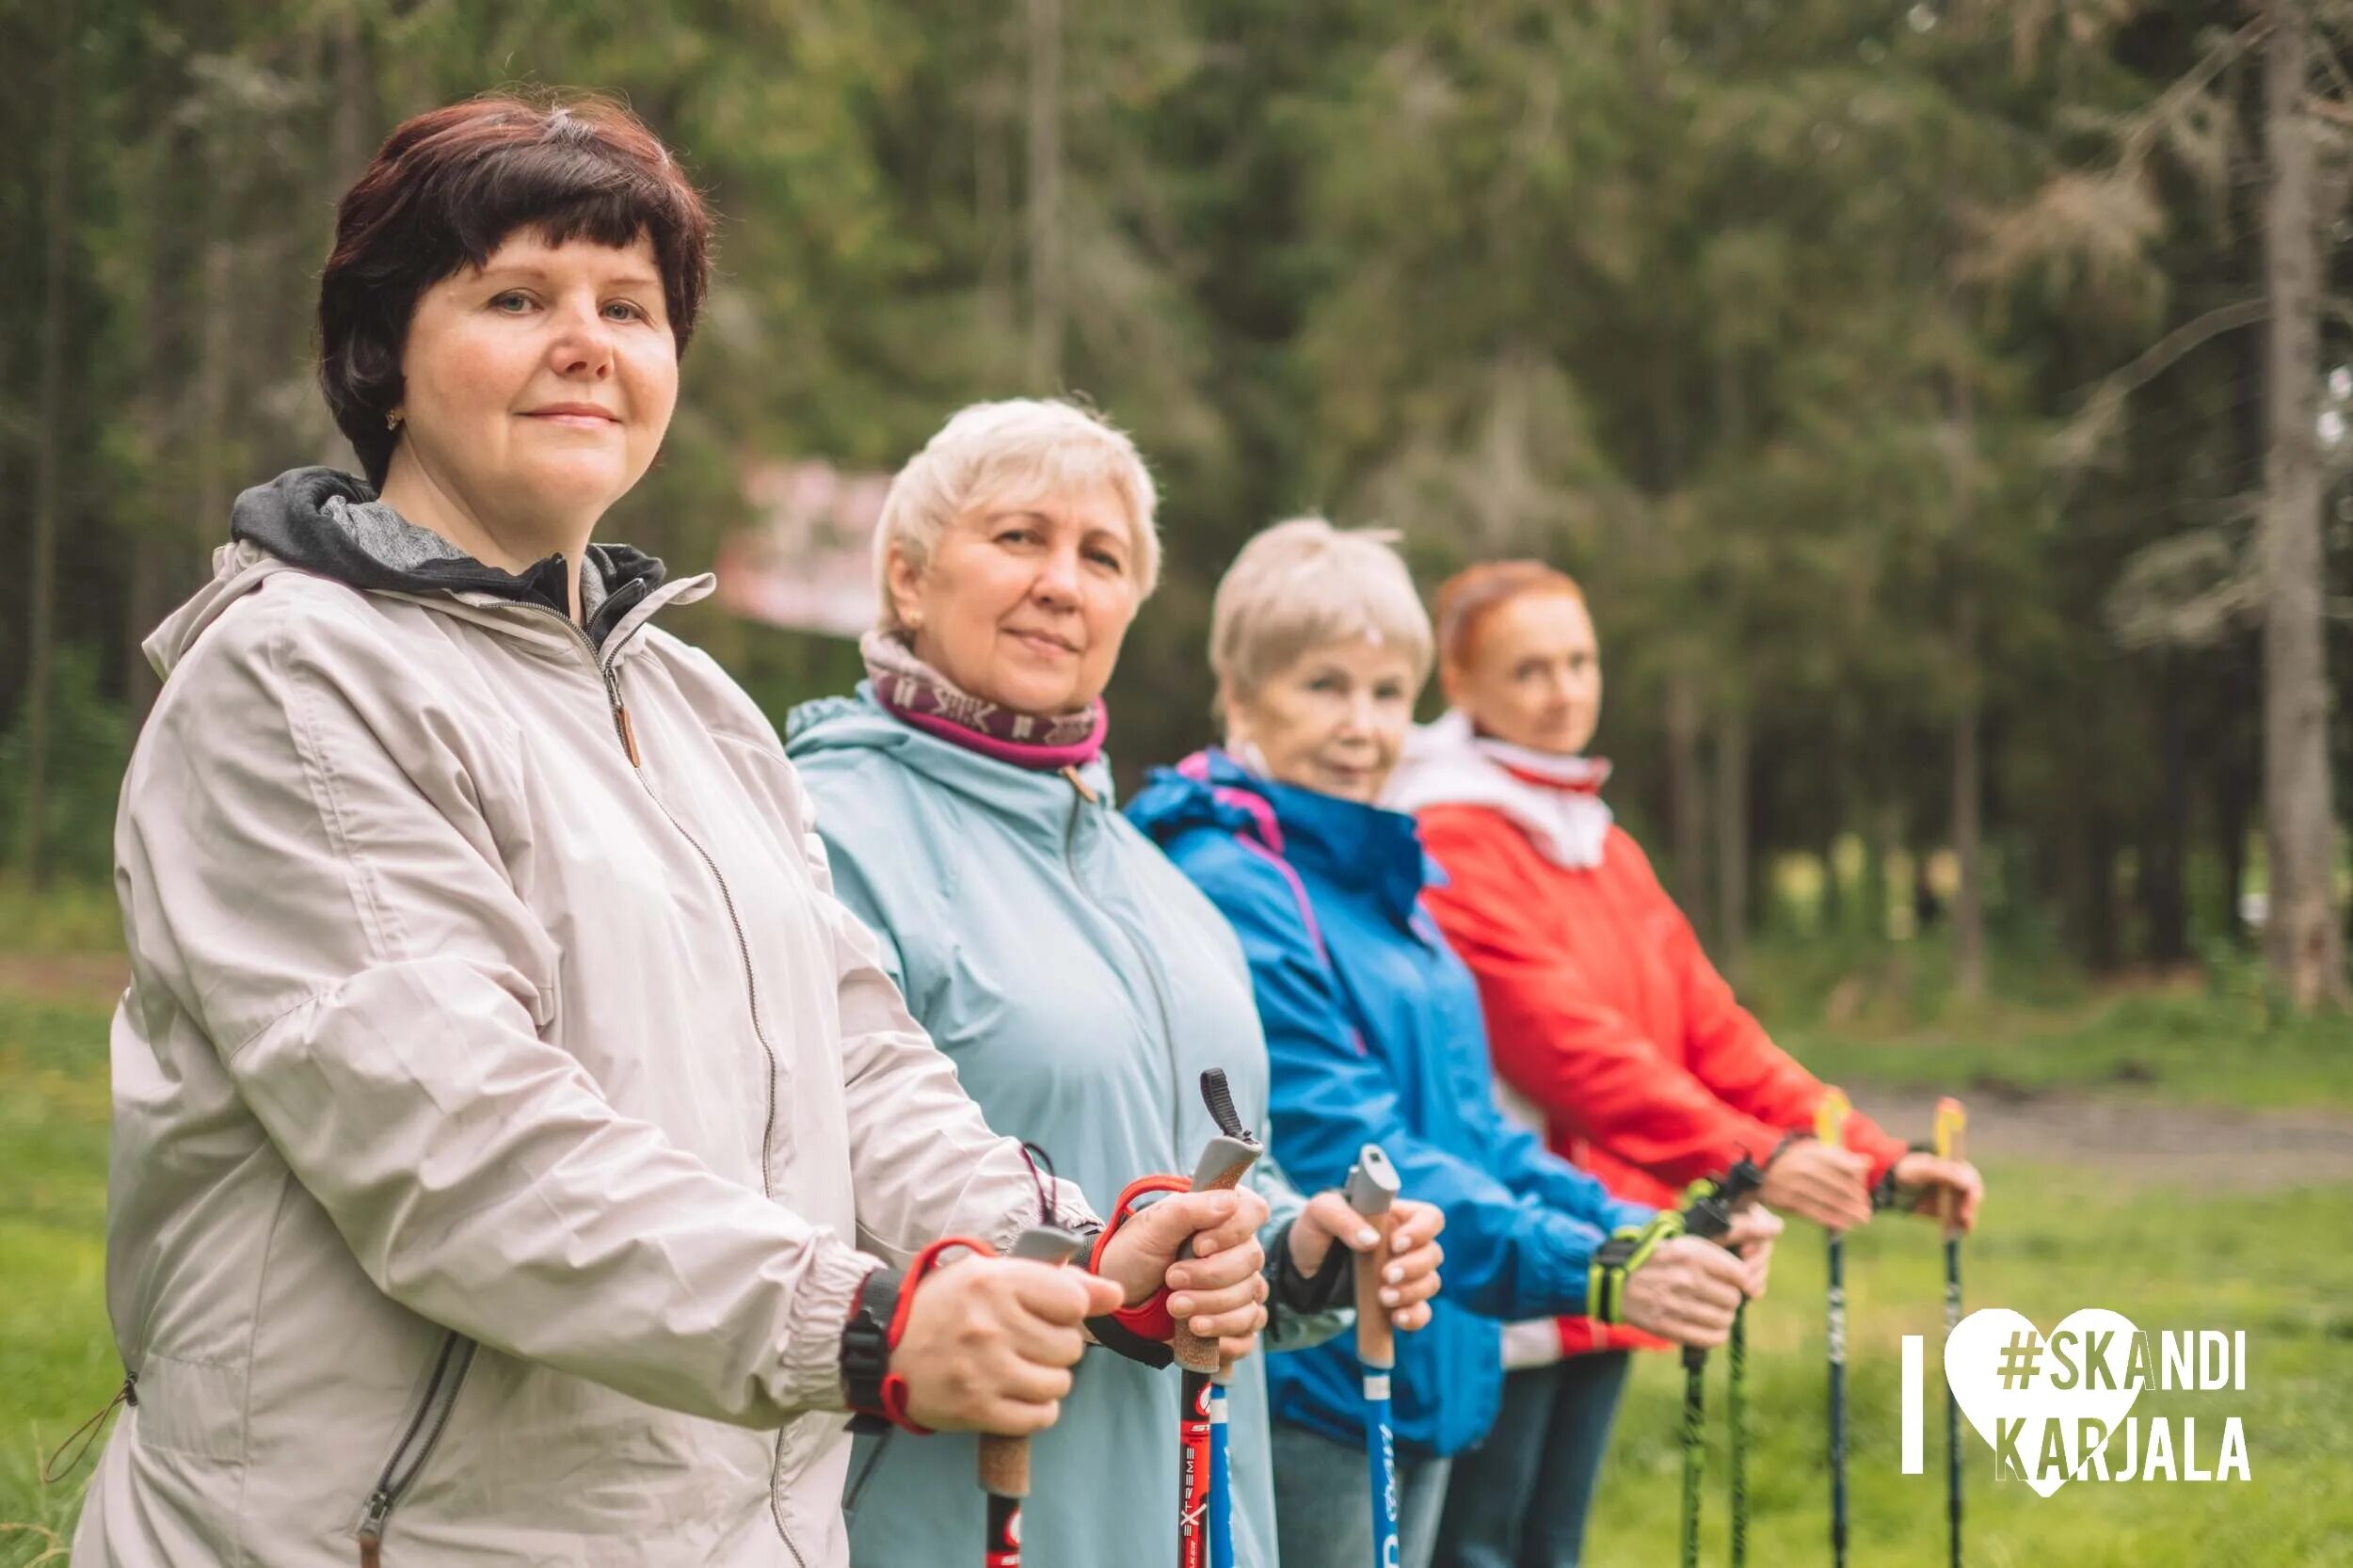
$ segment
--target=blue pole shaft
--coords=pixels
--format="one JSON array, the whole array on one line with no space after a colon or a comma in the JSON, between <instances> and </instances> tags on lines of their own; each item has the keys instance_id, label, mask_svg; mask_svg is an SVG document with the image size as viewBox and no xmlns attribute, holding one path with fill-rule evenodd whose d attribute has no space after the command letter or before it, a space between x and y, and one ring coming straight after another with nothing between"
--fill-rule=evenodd
<instances>
[{"instance_id":1,"label":"blue pole shaft","mask_svg":"<svg viewBox=\"0 0 2353 1568\"><path fill-rule=\"evenodd\" d=\"M1225 1377L1222 1372L1211 1387L1210 1401L1211 1474L1209 1554L1211 1568L1236 1568L1232 1534L1228 1409L1228 1391Z\"/></svg>"},{"instance_id":2,"label":"blue pole shaft","mask_svg":"<svg viewBox=\"0 0 2353 1568\"><path fill-rule=\"evenodd\" d=\"M1399 1561L1399 1544L1394 1443L1391 1426L1390 1369L1366 1365L1363 1373L1363 1391L1366 1403L1369 1478L1374 1542L1373 1568L1393 1568Z\"/></svg>"}]
</instances>

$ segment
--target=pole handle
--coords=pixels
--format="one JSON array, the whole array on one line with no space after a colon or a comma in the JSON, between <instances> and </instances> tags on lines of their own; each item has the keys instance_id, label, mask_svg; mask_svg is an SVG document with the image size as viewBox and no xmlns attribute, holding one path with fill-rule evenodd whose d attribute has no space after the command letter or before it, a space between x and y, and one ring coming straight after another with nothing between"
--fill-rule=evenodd
<instances>
[{"instance_id":1,"label":"pole handle","mask_svg":"<svg viewBox=\"0 0 2353 1568\"><path fill-rule=\"evenodd\" d=\"M1377 1240L1371 1252L1353 1255L1357 1349L1360 1361L1369 1368L1389 1369L1394 1368L1394 1327L1379 1297L1383 1272L1391 1256L1390 1238L1395 1217L1391 1208L1401 1189L1401 1177L1378 1144L1364 1144L1342 1189L1349 1207L1375 1231Z\"/></svg>"},{"instance_id":2,"label":"pole handle","mask_svg":"<svg viewBox=\"0 0 2353 1568\"><path fill-rule=\"evenodd\" d=\"M977 1469L979 1485L986 1493L999 1497L1016 1499L1027 1497L1030 1490L1030 1439L1025 1436L1010 1436L983 1433L978 1442ZM1060 1266L1068 1262L1084 1245L1084 1238L1055 1226L1041 1224L1025 1228L1007 1256Z\"/></svg>"},{"instance_id":3,"label":"pole handle","mask_svg":"<svg viewBox=\"0 0 2353 1568\"><path fill-rule=\"evenodd\" d=\"M1222 1138L1212 1141L1211 1149L1196 1171L1193 1192L1231 1190L1236 1188L1262 1151L1259 1147ZM1186 1322L1176 1322L1170 1342L1175 1361L1186 1370L1212 1375L1219 1368L1218 1342L1196 1336ZM1209 1156L1220 1154L1219 1145L1232 1142L1233 1150L1223 1154L1222 1162L1213 1168Z\"/></svg>"},{"instance_id":4,"label":"pole handle","mask_svg":"<svg viewBox=\"0 0 2353 1568\"><path fill-rule=\"evenodd\" d=\"M1938 1158L1955 1160L1965 1160L1967 1116L1965 1109L1958 1098L1947 1096L1939 1099L1935 1111L1932 1130L1932 1146ZM1947 1186L1940 1192L1939 1212L1945 1239L1954 1239L1960 1234L1958 1226L1957 1193Z\"/></svg>"},{"instance_id":5,"label":"pole handle","mask_svg":"<svg viewBox=\"0 0 2353 1568\"><path fill-rule=\"evenodd\" d=\"M1828 1147L1842 1148L1846 1125L1852 1111L1851 1101L1842 1089L1833 1086L1828 1089L1817 1109L1815 1120L1817 1138Z\"/></svg>"}]
</instances>

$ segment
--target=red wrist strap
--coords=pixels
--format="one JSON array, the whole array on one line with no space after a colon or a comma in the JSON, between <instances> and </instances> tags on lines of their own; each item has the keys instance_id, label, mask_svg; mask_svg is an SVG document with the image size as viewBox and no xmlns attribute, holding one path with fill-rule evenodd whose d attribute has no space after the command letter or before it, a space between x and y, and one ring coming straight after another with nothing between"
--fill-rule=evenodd
<instances>
[{"instance_id":1,"label":"red wrist strap","mask_svg":"<svg viewBox=\"0 0 2353 1568\"><path fill-rule=\"evenodd\" d=\"M950 1236L932 1242L915 1256L904 1276L894 1312L887 1332L888 1347L894 1352L902 1338L917 1288L936 1267L945 1254L959 1247L983 1257L994 1256L994 1250L985 1240ZM907 1416L909 1390L904 1375L890 1371L881 1381L881 1415L899 1428L918 1435L931 1435L932 1430L914 1421Z\"/></svg>"},{"instance_id":2,"label":"red wrist strap","mask_svg":"<svg viewBox=\"0 0 2353 1568\"><path fill-rule=\"evenodd\" d=\"M1180 1175L1163 1174L1140 1176L1124 1188L1094 1245L1088 1260L1089 1272L1099 1272L1103 1252L1121 1225L1131 1218L1137 1200L1153 1193L1181 1193L1191 1191L1190 1182ZM1173 1339L1176 1325L1168 1306L1169 1290L1164 1284L1142 1303L1116 1310L1111 1315L1121 1327L1142 1338L1163 1343Z\"/></svg>"}]
</instances>

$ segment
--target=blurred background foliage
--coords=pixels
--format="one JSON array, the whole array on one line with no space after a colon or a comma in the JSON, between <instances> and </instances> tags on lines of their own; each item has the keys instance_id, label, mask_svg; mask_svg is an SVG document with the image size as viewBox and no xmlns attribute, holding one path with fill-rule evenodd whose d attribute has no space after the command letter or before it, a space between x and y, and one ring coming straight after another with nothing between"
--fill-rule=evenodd
<instances>
[{"instance_id":1,"label":"blurred background foliage","mask_svg":"<svg viewBox=\"0 0 2353 1568\"><path fill-rule=\"evenodd\" d=\"M696 571L746 516L744 465L800 456L888 471L965 401L1032 391L1081 394L1134 433L1163 483L1170 574L1130 638L1112 697L1123 779L1209 740L1206 612L1217 573L1257 527L1304 509L1399 528L1425 583L1481 556L1542 554L1587 583L1609 653L1613 797L1728 966L1746 938L1954 935L1945 972L1975 996L2015 952L2098 970L2236 960L2265 866L2262 534L2268 410L2316 410L2318 600L2335 686L2298 687L2325 712L2353 667L2353 507L2342 482L2350 311L2336 303L2348 220L2347 11L2331 0L2243 8L2192 0L1187 0L1112 6L1050 0L1 0L0 352L0 762L14 875L103 879L116 782L153 686L136 643L202 576L236 490L298 462L349 462L312 383L312 295L338 195L402 116L500 86L589 88L623 98L674 145L724 218L719 277L664 459L607 528ZM2303 136L2319 274L2313 362L2269 375L2265 216L2279 122ZM854 650L701 612L688 623L772 711L853 681ZM2336 711L2320 790L2345 819L2353 737ZM2283 26L2297 32L2293 99L2264 82ZM2299 851L2343 919L2341 850Z\"/></svg>"}]
</instances>

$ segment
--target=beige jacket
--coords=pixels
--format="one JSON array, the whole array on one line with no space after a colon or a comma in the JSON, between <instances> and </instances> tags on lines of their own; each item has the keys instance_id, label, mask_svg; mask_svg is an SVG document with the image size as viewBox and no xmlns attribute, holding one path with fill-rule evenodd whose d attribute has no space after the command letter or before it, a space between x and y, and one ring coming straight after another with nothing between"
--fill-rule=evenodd
<instances>
[{"instance_id":1,"label":"beige jacket","mask_svg":"<svg viewBox=\"0 0 2353 1568\"><path fill-rule=\"evenodd\" d=\"M149 643L166 686L133 759L120 801L118 881L135 976L114 1025L108 1307L133 1394L101 1457L73 1548L78 1565L384 1564L845 1564L839 1504L848 1451L836 1355L854 1289L869 1270L949 1232L1004 1243L1039 1214L1040 1192L1016 1144L994 1136L876 965L872 941L835 900L807 800L766 720L708 657L648 624L658 610L708 592L708 577L654 589L593 646L560 612L484 592L361 592L243 544L220 552L216 580ZM1065 1219L1084 1211L1067 1187L1052 1194Z\"/></svg>"}]
</instances>

